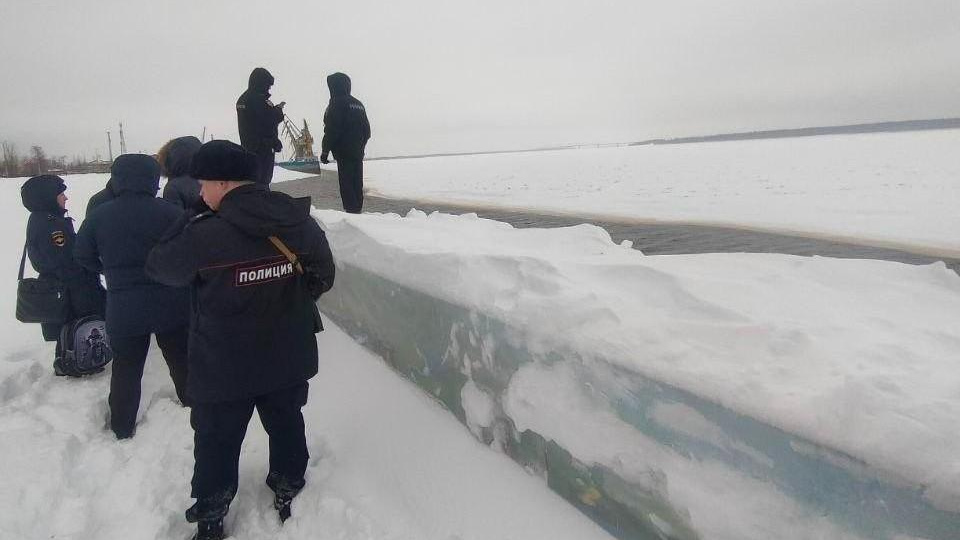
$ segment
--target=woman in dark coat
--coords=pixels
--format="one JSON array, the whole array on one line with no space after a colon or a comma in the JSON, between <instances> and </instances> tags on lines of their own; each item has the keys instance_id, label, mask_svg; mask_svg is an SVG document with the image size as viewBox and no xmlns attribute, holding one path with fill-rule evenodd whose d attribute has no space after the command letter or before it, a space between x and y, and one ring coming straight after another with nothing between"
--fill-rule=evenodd
<instances>
[{"instance_id":1,"label":"woman in dark coat","mask_svg":"<svg viewBox=\"0 0 960 540\"><path fill-rule=\"evenodd\" d=\"M156 282L145 274L144 267L148 253L171 224L184 213L172 205L156 198L159 185L160 166L152 157L140 154L123 154L114 161L111 172L118 198L99 207L84 222L78 234L75 253L78 263L90 270L104 274L108 287L106 325L114 355L109 398L111 428L118 438L128 438L134 435L141 393L141 380L150 344L150 338L153 334L169 369L176 393L182 403L186 405L187 351L189 304L189 291L185 288L171 288Z\"/></svg>"},{"instance_id":2,"label":"woman in dark coat","mask_svg":"<svg viewBox=\"0 0 960 540\"><path fill-rule=\"evenodd\" d=\"M25 208L31 212L28 221L26 235L26 249L28 258L41 279L58 281L63 284L66 295L64 322L92 314L104 314L105 293L96 274L86 271L74 260L73 251L76 236L72 218L66 217L66 187L61 177L53 175L41 175L29 179L21 188L22 201ZM46 341L57 341L62 325L54 323L41 324L43 336Z\"/></svg>"},{"instance_id":3,"label":"woman in dark coat","mask_svg":"<svg viewBox=\"0 0 960 540\"><path fill-rule=\"evenodd\" d=\"M161 174L168 179L162 194L163 199L173 203L184 209L191 208L196 204L200 197L200 185L198 181L189 175L190 164L193 156L202 144L196 137L186 136L170 140L158 151L157 160L161 167Z\"/></svg>"}]
</instances>

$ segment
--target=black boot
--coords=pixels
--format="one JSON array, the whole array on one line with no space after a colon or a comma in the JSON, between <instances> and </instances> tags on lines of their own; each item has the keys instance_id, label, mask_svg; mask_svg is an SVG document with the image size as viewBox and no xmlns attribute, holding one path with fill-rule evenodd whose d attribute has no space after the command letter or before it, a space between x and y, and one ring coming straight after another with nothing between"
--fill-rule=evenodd
<instances>
[{"instance_id":1,"label":"black boot","mask_svg":"<svg viewBox=\"0 0 960 540\"><path fill-rule=\"evenodd\" d=\"M278 494L275 495L274 506L278 512L281 523L282 524L291 517L291 508L292 498L288 496Z\"/></svg>"},{"instance_id":2,"label":"black boot","mask_svg":"<svg viewBox=\"0 0 960 540\"><path fill-rule=\"evenodd\" d=\"M215 520L198 521L198 530L191 540L220 540L224 539L223 524L222 518Z\"/></svg>"},{"instance_id":3,"label":"black boot","mask_svg":"<svg viewBox=\"0 0 960 540\"><path fill-rule=\"evenodd\" d=\"M192 523L213 522L217 521L222 523L223 518L227 515L229 509L229 505L235 493L235 489L228 489L211 496L198 499L185 513L186 521Z\"/></svg>"},{"instance_id":4,"label":"black boot","mask_svg":"<svg viewBox=\"0 0 960 540\"><path fill-rule=\"evenodd\" d=\"M266 480L267 485L273 490L275 494L274 507L278 512L281 524L287 520L291 515L291 503L293 499L305 485L305 481L301 478L295 481L291 481L278 472L270 472Z\"/></svg>"}]
</instances>

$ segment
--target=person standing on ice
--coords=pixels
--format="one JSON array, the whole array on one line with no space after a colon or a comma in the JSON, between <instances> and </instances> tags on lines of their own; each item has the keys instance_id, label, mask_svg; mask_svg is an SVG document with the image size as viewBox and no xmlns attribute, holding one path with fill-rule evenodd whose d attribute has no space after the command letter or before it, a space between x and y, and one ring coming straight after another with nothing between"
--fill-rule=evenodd
<instances>
[{"instance_id":1,"label":"person standing on ice","mask_svg":"<svg viewBox=\"0 0 960 540\"><path fill-rule=\"evenodd\" d=\"M330 99L324 114L324 131L320 161L325 164L329 163L329 153L332 152L337 164L341 198L344 211L351 213L361 213L363 202L363 162L365 147L371 135L371 131L364 105L351 95L351 80L347 75L339 72L327 76Z\"/></svg>"},{"instance_id":2,"label":"person standing on ice","mask_svg":"<svg viewBox=\"0 0 960 540\"><path fill-rule=\"evenodd\" d=\"M126 154L118 157L112 165L111 174L117 193L116 199L98 206L85 220L78 233L75 251L75 259L88 270L105 274L107 285L106 326L114 356L108 402L110 413L109 426L119 440L134 436L141 393L141 381L152 333L156 339L169 370L180 404L189 405L185 390L187 375L187 329L189 310L188 290L184 288L171 288L149 278L144 271L147 255L162 235L182 213L178 208L156 197L159 187L160 166L152 157L141 154Z\"/></svg>"},{"instance_id":3,"label":"person standing on ice","mask_svg":"<svg viewBox=\"0 0 960 540\"><path fill-rule=\"evenodd\" d=\"M270 102L270 88L274 83L274 78L266 68L258 67L251 72L248 83L248 88L239 98L236 104L240 140L243 148L256 155L258 164L257 182L268 186L272 180L274 165L274 154L283 148L278 135L278 126L283 121L285 101L275 105Z\"/></svg>"},{"instance_id":4,"label":"person standing on ice","mask_svg":"<svg viewBox=\"0 0 960 540\"><path fill-rule=\"evenodd\" d=\"M26 254L41 279L58 281L63 284L66 293L64 323L80 317L104 312L105 293L96 274L88 272L75 261L73 253L76 236L72 218L66 217L66 185L61 177L53 175L41 175L30 178L22 185L21 192L23 206L30 211L26 233ZM45 341L57 341L63 324L43 323L41 329ZM55 365L57 375L63 374Z\"/></svg>"},{"instance_id":5,"label":"person standing on ice","mask_svg":"<svg viewBox=\"0 0 960 540\"><path fill-rule=\"evenodd\" d=\"M290 516L291 501L304 486L308 455L302 409L308 398L308 380L318 372L318 354L315 333L321 329L314 301L334 284L334 262L324 232L310 215L310 200L270 191L257 173L257 157L232 142L220 140L205 143L194 156L190 174L201 181L201 198L208 207L185 213L150 253L146 272L157 280L173 287L190 286L193 304L190 339L188 395L192 401L191 422L195 432L194 451L195 461L191 495L197 502L185 513L188 522L198 522L197 540L222 539L223 520L238 489L239 454L249 421L255 408L270 439L269 471L265 482L275 494L274 505L282 522Z\"/></svg>"},{"instance_id":6,"label":"person standing on ice","mask_svg":"<svg viewBox=\"0 0 960 540\"><path fill-rule=\"evenodd\" d=\"M200 140L193 136L185 136L170 140L160 149L157 155L157 160L160 165L162 175L166 177L167 181L162 193L162 198L176 205L182 209L187 209L196 205L200 198L200 186L198 181L189 175L189 167L193 156L202 144Z\"/></svg>"}]
</instances>

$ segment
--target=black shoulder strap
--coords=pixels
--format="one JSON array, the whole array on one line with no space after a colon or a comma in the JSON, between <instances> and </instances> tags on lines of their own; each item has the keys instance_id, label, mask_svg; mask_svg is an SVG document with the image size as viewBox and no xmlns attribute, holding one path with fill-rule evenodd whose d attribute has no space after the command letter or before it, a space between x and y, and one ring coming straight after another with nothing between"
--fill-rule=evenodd
<instances>
[{"instance_id":1,"label":"black shoulder strap","mask_svg":"<svg viewBox=\"0 0 960 540\"><path fill-rule=\"evenodd\" d=\"M19 268L18 281L24 279L25 266L26 256L27 242L25 241L21 260Z\"/></svg>"}]
</instances>

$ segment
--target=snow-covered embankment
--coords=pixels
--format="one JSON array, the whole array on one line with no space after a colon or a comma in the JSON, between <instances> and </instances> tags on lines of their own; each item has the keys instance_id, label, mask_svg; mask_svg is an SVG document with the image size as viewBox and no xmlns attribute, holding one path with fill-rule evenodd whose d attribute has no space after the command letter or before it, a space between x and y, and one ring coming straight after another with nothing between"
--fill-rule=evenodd
<instances>
[{"instance_id":1,"label":"snow-covered embankment","mask_svg":"<svg viewBox=\"0 0 960 540\"><path fill-rule=\"evenodd\" d=\"M650 257L611 242L604 230L587 225L564 229L521 229L471 216L424 215L414 211L408 217L315 212L329 234L340 269L335 289L320 302L325 312L457 415L475 435L546 478L552 488L620 537L767 539L772 538L951 538L960 527L960 434L953 428L960 411L960 374L954 367L960 352L960 278L941 264L917 267L894 263L755 254L732 254Z\"/></svg>"}]
</instances>

